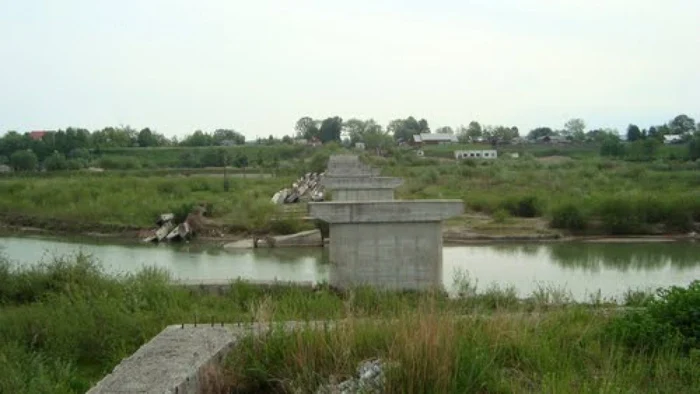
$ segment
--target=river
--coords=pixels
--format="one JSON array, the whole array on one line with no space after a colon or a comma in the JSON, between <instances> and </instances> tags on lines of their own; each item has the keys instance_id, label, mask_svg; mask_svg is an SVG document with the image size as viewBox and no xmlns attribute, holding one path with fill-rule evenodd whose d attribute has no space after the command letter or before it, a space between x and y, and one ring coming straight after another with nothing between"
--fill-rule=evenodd
<instances>
[{"instance_id":1,"label":"river","mask_svg":"<svg viewBox=\"0 0 700 394\"><path fill-rule=\"evenodd\" d=\"M466 273L481 291L494 284L501 287L514 286L520 297L528 296L541 287L567 290L575 299L586 300L597 293L606 298L619 298L628 288L645 290L674 285L687 286L693 279L700 279L700 243L685 242L681 243L561 243L539 244L501 244L458 246L444 246L443 251L443 283L448 290L454 290L455 273ZM250 280L323 281L328 278L330 266L327 262L327 249L319 248L287 249L265 249L237 251L225 251L221 248L187 244L181 245L146 245L118 244L92 239L65 239L34 237L1 237L0 252L14 264L31 264L50 260L52 256L73 254L80 252L91 254L101 262L106 272L113 273L135 272L145 266L154 266L166 269L176 278L203 281L241 278Z\"/></svg>"}]
</instances>

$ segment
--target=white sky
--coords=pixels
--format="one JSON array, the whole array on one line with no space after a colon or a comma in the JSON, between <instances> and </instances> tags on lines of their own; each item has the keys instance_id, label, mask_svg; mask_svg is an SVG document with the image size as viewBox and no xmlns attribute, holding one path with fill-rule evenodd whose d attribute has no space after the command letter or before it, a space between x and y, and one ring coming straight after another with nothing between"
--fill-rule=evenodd
<instances>
[{"instance_id":1,"label":"white sky","mask_svg":"<svg viewBox=\"0 0 700 394\"><path fill-rule=\"evenodd\" d=\"M297 119L306 115L318 118L330 116L374 118L384 125L393 118L411 116L427 118L432 129L469 123L517 125L522 133L537 126L562 127L567 118L582 117L589 127L625 128L630 121L644 127L662 123L683 112L700 121L700 0L465 0L245 1L123 0L119 1L71 0L0 0L0 130L24 131L79 126L94 129L120 124L140 128L148 126L164 134L182 136L196 129L235 128L251 139L260 136L290 134Z\"/></svg>"}]
</instances>

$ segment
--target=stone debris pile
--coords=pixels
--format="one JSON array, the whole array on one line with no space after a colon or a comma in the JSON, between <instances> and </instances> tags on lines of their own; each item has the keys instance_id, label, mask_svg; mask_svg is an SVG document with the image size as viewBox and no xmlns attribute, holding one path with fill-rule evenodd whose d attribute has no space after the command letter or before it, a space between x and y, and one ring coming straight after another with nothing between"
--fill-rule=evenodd
<instances>
[{"instance_id":1,"label":"stone debris pile","mask_svg":"<svg viewBox=\"0 0 700 394\"><path fill-rule=\"evenodd\" d=\"M296 203L302 201L323 201L323 187L321 183L321 180L324 174L322 173L307 173L292 184L292 188L286 188L279 191L272 197L271 202L277 205Z\"/></svg>"},{"instance_id":2,"label":"stone debris pile","mask_svg":"<svg viewBox=\"0 0 700 394\"><path fill-rule=\"evenodd\" d=\"M375 394L383 393L386 382L386 373L388 369L397 367L397 363L392 363L386 362L380 359L371 359L360 364L357 370L357 376L341 382L337 384L330 384L322 386L316 392L316 394L354 394L358 393L369 394Z\"/></svg>"}]
</instances>

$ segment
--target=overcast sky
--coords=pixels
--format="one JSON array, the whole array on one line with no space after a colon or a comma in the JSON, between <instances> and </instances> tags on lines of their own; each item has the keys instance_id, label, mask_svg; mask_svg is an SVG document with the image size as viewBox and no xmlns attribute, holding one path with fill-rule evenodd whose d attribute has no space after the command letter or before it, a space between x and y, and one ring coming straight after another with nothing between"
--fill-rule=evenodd
<instances>
[{"instance_id":1,"label":"overcast sky","mask_svg":"<svg viewBox=\"0 0 700 394\"><path fill-rule=\"evenodd\" d=\"M562 127L567 118L582 117L589 127L625 128L630 121L643 127L663 123L682 112L700 121L700 0L464 0L246 1L122 0L118 1L72 0L48 1L0 0L0 130L24 131L82 126L92 130L112 125L148 126L169 136L182 136L197 129L235 128L249 137L292 134L295 121L305 115L320 118L331 116L373 118L383 124L397 117L425 117L433 129L443 125L456 126L475 120L487 125L516 125L523 132L540 125Z\"/></svg>"}]
</instances>

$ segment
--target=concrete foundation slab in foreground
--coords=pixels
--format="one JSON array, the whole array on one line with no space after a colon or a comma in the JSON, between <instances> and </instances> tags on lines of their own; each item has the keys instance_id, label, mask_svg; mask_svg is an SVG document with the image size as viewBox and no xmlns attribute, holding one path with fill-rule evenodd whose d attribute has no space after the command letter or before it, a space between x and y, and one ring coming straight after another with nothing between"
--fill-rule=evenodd
<instances>
[{"instance_id":1,"label":"concrete foundation slab in foreground","mask_svg":"<svg viewBox=\"0 0 700 394\"><path fill-rule=\"evenodd\" d=\"M415 290L438 289L442 287L442 246L441 221L464 213L462 200L419 200L412 201L330 202L309 204L311 215L329 223L330 233L330 251L329 258L333 268L330 272L330 285L339 288L349 288L357 286L368 286L390 290Z\"/></svg>"}]
</instances>

